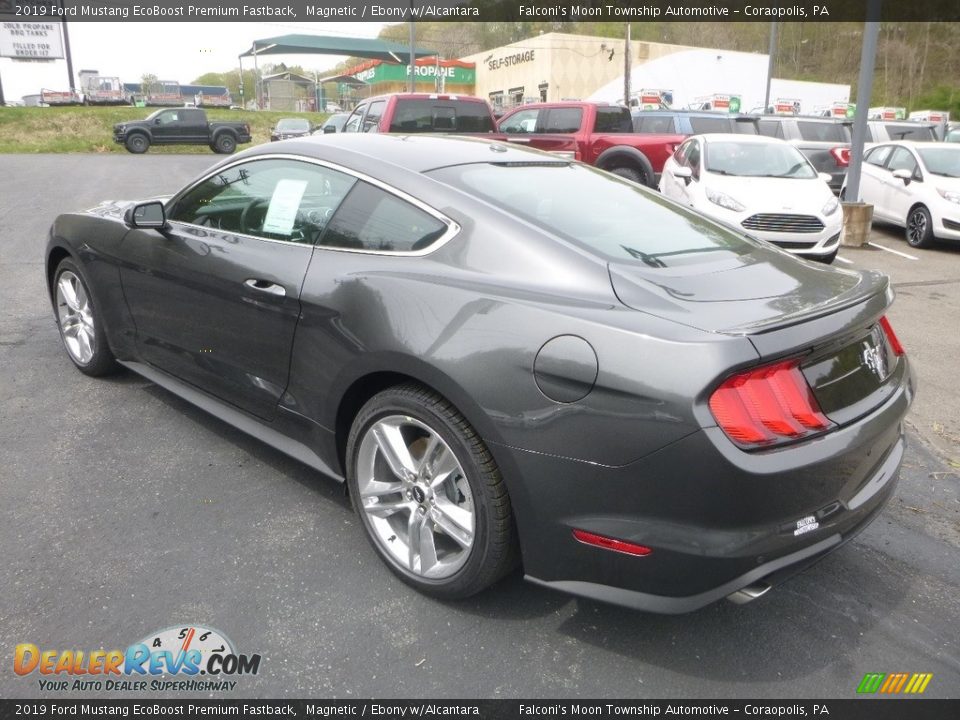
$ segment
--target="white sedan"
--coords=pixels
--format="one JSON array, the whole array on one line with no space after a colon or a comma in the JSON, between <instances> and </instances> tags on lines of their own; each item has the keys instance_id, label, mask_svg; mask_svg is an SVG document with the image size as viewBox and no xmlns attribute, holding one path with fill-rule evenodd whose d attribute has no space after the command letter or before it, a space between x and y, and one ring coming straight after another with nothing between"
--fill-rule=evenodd
<instances>
[{"instance_id":1,"label":"white sedan","mask_svg":"<svg viewBox=\"0 0 960 720\"><path fill-rule=\"evenodd\" d=\"M862 167L860 192L863 201L874 206L874 218L896 224L906 229L906 240L911 246L919 248L927 247L936 239L960 240L960 146L950 143L923 143L901 141L874 145L865 153Z\"/></svg>"},{"instance_id":2,"label":"white sedan","mask_svg":"<svg viewBox=\"0 0 960 720\"><path fill-rule=\"evenodd\" d=\"M818 173L800 151L785 141L764 136L705 134L689 137L665 163L659 186L662 194L752 236L769 241L794 254L828 263L836 258L842 226L842 212L827 183L828 176Z\"/></svg>"}]
</instances>

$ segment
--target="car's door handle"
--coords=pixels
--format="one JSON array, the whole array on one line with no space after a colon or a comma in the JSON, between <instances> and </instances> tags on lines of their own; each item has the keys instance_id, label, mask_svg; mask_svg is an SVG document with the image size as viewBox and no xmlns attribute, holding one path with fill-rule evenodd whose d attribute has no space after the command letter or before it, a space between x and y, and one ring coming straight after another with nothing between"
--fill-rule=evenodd
<instances>
[{"instance_id":1,"label":"car's door handle","mask_svg":"<svg viewBox=\"0 0 960 720\"><path fill-rule=\"evenodd\" d=\"M257 291L281 297L285 296L286 292L283 286L267 280L251 278L244 281L245 286Z\"/></svg>"}]
</instances>

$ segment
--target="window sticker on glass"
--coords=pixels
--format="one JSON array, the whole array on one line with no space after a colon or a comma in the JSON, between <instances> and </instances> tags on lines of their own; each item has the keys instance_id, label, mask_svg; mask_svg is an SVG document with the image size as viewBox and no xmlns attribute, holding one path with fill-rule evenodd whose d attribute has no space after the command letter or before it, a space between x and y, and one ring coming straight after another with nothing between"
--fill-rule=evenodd
<instances>
[{"instance_id":1,"label":"window sticker on glass","mask_svg":"<svg viewBox=\"0 0 960 720\"><path fill-rule=\"evenodd\" d=\"M301 200L307 186L307 180L297 180L283 179L278 182L272 195L262 229L263 232L282 235L290 235L292 231Z\"/></svg>"}]
</instances>

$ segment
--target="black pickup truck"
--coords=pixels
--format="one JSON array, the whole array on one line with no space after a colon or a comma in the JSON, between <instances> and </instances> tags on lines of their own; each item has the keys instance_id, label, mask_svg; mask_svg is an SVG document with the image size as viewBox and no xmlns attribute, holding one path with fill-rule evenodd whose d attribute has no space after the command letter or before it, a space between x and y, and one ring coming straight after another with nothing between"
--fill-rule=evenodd
<instances>
[{"instance_id":1,"label":"black pickup truck","mask_svg":"<svg viewBox=\"0 0 960 720\"><path fill-rule=\"evenodd\" d=\"M129 152L137 154L146 152L151 144L160 145L180 144L207 145L216 153L232 154L239 144L251 142L250 128L248 124L236 122L208 122L205 110L185 107L161 109L149 115L146 119L115 124L113 128L114 141L125 146Z\"/></svg>"}]
</instances>

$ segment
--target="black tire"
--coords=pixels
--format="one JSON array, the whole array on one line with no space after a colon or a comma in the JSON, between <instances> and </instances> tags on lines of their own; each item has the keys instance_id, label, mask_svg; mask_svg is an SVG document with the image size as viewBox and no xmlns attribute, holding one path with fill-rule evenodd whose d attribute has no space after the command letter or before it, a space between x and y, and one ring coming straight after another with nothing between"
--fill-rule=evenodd
<instances>
[{"instance_id":1,"label":"black tire","mask_svg":"<svg viewBox=\"0 0 960 720\"><path fill-rule=\"evenodd\" d=\"M922 205L918 205L911 209L908 215L906 222L905 236L908 243L911 247L918 248L927 248L933 243L934 239L932 219L929 212L926 207Z\"/></svg>"},{"instance_id":2,"label":"black tire","mask_svg":"<svg viewBox=\"0 0 960 720\"><path fill-rule=\"evenodd\" d=\"M649 183L645 173L638 169L626 166L620 166L609 169L609 172L613 174L641 185L649 186Z\"/></svg>"},{"instance_id":3,"label":"black tire","mask_svg":"<svg viewBox=\"0 0 960 720\"><path fill-rule=\"evenodd\" d=\"M214 139L214 151L220 154L231 154L235 151L237 146L236 139L228 133L222 133Z\"/></svg>"},{"instance_id":4,"label":"black tire","mask_svg":"<svg viewBox=\"0 0 960 720\"><path fill-rule=\"evenodd\" d=\"M135 133L128 136L125 141L125 147L130 153L137 154L141 154L146 153L150 145L150 142L146 135L139 133Z\"/></svg>"},{"instance_id":5,"label":"black tire","mask_svg":"<svg viewBox=\"0 0 960 720\"><path fill-rule=\"evenodd\" d=\"M346 447L347 481L351 499L369 541L386 565L403 581L424 594L447 600L466 598L484 590L508 573L518 563L511 506L502 476L491 454L474 429L456 408L439 395L415 383L409 383L388 389L371 398L360 410L352 424ZM444 442L459 464L457 477L468 486L474 522L472 546L463 552L467 557L453 575L439 579L428 578L400 565L385 548L385 541L378 537L370 515L365 511L358 478L358 459L363 442L377 422L393 416L411 418L426 426Z\"/></svg>"},{"instance_id":6,"label":"black tire","mask_svg":"<svg viewBox=\"0 0 960 720\"><path fill-rule=\"evenodd\" d=\"M101 314L95 304L89 290L89 284L84 274L77 264L71 258L64 258L56 268L53 278L52 292L56 320L61 339L68 356L77 368L86 375L96 377L112 374L120 369L108 344ZM67 316L75 315L66 299L61 299L62 292L58 292L62 278L69 283L74 279L81 286L87 302L87 308L85 312L89 325L93 330L93 342L86 341L86 346L92 350L92 354L88 359L80 357L77 349L71 350L64 327Z\"/></svg>"}]
</instances>

